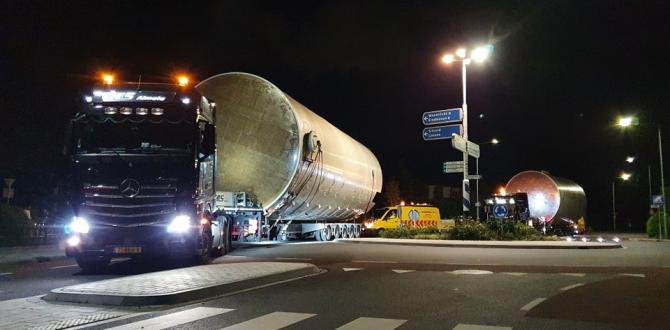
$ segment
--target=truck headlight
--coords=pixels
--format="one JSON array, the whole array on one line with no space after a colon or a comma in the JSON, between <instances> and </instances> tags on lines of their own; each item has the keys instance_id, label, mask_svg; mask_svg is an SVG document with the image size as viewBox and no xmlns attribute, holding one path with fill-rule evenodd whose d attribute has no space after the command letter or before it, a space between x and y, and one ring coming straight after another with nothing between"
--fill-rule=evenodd
<instances>
[{"instance_id":1,"label":"truck headlight","mask_svg":"<svg viewBox=\"0 0 670 330\"><path fill-rule=\"evenodd\" d=\"M167 232L172 233L182 233L187 231L190 227L190 217L186 215L178 215L170 222L167 228Z\"/></svg>"},{"instance_id":2,"label":"truck headlight","mask_svg":"<svg viewBox=\"0 0 670 330\"><path fill-rule=\"evenodd\" d=\"M81 234L85 234L89 232L90 228L90 227L88 223L84 218L78 217L74 217L73 221L71 222L69 226L72 232Z\"/></svg>"},{"instance_id":3,"label":"truck headlight","mask_svg":"<svg viewBox=\"0 0 670 330\"><path fill-rule=\"evenodd\" d=\"M365 227L368 229L371 229L373 227L373 223L374 222L370 221L365 223Z\"/></svg>"}]
</instances>

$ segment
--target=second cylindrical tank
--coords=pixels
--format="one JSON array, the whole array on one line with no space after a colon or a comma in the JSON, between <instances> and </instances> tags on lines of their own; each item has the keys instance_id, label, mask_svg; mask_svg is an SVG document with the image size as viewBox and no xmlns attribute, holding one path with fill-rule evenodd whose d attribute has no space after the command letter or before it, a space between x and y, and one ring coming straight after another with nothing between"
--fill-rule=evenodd
<instances>
[{"instance_id":1,"label":"second cylindrical tank","mask_svg":"<svg viewBox=\"0 0 670 330\"><path fill-rule=\"evenodd\" d=\"M215 117L217 140L217 156L215 190L220 191L247 192L259 203L270 217L285 220L343 220L363 214L373 206L372 198L381 191L382 174L379 162L370 150L293 99L267 80L254 75L243 73L228 73L215 76L205 80L196 86L197 90L211 102L216 104Z\"/></svg>"},{"instance_id":2,"label":"second cylindrical tank","mask_svg":"<svg viewBox=\"0 0 670 330\"><path fill-rule=\"evenodd\" d=\"M586 198L583 188L576 183L570 180L553 176L545 172L535 171L525 171L515 175L510 179L505 188L506 192L510 194L522 192L527 194L530 214L531 217L542 219L548 223L550 223L555 219L571 220L575 222L584 222L586 207Z\"/></svg>"}]
</instances>

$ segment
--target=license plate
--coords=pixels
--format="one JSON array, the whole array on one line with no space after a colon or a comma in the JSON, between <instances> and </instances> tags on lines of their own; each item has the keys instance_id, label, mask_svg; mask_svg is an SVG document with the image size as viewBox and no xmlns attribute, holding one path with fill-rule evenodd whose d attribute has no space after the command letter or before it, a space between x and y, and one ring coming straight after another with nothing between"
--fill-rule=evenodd
<instances>
[{"instance_id":1,"label":"license plate","mask_svg":"<svg viewBox=\"0 0 670 330\"><path fill-rule=\"evenodd\" d=\"M142 253L142 247L115 247L114 249L114 253L119 254L133 254Z\"/></svg>"}]
</instances>

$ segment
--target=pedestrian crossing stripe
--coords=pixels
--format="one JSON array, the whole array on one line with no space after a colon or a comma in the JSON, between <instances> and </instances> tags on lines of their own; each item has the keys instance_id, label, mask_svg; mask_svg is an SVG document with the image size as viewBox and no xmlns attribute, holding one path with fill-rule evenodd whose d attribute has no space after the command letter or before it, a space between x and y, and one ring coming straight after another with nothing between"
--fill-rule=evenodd
<instances>
[{"instance_id":1,"label":"pedestrian crossing stripe","mask_svg":"<svg viewBox=\"0 0 670 330\"><path fill-rule=\"evenodd\" d=\"M139 321L126 324L108 329L109 330L158 330L176 326L189 323L214 316L233 311L233 309L204 307L197 307L195 308L159 316Z\"/></svg>"},{"instance_id":2,"label":"pedestrian crossing stripe","mask_svg":"<svg viewBox=\"0 0 670 330\"><path fill-rule=\"evenodd\" d=\"M274 312L256 318L223 328L220 330L253 330L258 329L273 330L280 329L312 317L317 314L279 312Z\"/></svg>"}]
</instances>

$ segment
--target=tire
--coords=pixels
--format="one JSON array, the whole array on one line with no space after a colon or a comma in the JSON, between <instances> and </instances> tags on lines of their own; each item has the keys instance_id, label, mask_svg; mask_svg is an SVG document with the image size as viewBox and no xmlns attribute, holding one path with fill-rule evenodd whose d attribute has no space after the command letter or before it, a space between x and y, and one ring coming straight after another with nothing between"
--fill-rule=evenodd
<instances>
[{"instance_id":1,"label":"tire","mask_svg":"<svg viewBox=\"0 0 670 330\"><path fill-rule=\"evenodd\" d=\"M95 273L105 270L112 258L106 257L87 257L77 256L75 259L80 268L86 272L90 272Z\"/></svg>"},{"instance_id":2,"label":"tire","mask_svg":"<svg viewBox=\"0 0 670 330\"><path fill-rule=\"evenodd\" d=\"M203 265L211 263L212 259L212 240L210 239L211 235L206 236L207 232L201 234L196 245L196 253L194 256L194 262L199 265ZM200 249L201 246L204 246L204 248Z\"/></svg>"}]
</instances>

